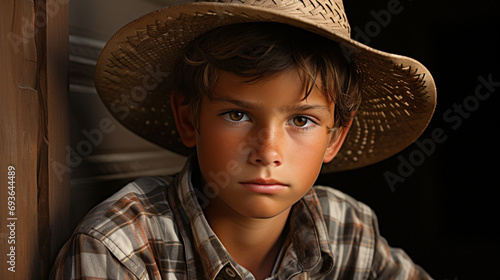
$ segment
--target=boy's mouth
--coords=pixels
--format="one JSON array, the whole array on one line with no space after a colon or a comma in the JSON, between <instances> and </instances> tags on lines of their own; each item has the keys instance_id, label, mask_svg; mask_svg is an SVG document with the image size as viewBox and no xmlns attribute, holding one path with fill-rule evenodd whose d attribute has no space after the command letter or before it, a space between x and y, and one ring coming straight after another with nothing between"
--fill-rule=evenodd
<instances>
[{"instance_id":1,"label":"boy's mouth","mask_svg":"<svg viewBox=\"0 0 500 280\"><path fill-rule=\"evenodd\" d=\"M246 189L252 192L266 194L274 194L279 192L284 189L288 188L288 185L276 180L272 179L266 179L260 178L258 179L242 182L239 183Z\"/></svg>"}]
</instances>

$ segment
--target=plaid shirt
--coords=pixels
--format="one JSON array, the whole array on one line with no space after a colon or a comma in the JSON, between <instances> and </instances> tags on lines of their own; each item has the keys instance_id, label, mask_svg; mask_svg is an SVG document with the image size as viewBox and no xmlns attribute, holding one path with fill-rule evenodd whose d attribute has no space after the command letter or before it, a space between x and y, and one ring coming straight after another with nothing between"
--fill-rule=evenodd
<instances>
[{"instance_id":1,"label":"plaid shirt","mask_svg":"<svg viewBox=\"0 0 500 280\"><path fill-rule=\"evenodd\" d=\"M174 177L145 177L131 183L92 210L78 227L72 237L61 250L52 271L51 278L56 279L240 279L251 280L254 276L234 261L207 223L191 180L192 169L189 162L182 172ZM275 280L288 279L431 279L420 267L414 264L402 250L391 248L379 234L376 217L369 207L332 188L316 186L293 206L289 220L288 242L274 278Z\"/></svg>"}]
</instances>

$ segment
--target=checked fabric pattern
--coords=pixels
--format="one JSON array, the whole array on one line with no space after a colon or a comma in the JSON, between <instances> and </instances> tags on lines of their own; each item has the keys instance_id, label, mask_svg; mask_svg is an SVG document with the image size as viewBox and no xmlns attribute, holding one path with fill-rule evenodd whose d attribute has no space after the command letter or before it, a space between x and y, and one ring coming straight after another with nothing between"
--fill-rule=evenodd
<instances>
[{"instance_id":1,"label":"checked fabric pattern","mask_svg":"<svg viewBox=\"0 0 500 280\"><path fill-rule=\"evenodd\" d=\"M60 253L51 274L51 279L239 279L251 280L255 278L245 268L234 262L206 221L191 181L192 165L188 162L183 171L174 178L146 177L131 183L92 210L83 221ZM376 217L369 207L332 188L318 186L310 190L292 209L289 221L289 233L283 257L274 279L431 279L420 267L414 264L402 250L389 247L385 239L379 235Z\"/></svg>"}]
</instances>

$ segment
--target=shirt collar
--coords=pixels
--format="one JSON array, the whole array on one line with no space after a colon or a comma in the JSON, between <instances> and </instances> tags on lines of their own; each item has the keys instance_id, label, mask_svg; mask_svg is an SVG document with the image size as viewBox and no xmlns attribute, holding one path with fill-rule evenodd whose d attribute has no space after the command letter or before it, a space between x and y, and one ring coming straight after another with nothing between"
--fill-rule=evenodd
<instances>
[{"instance_id":1,"label":"shirt collar","mask_svg":"<svg viewBox=\"0 0 500 280\"><path fill-rule=\"evenodd\" d=\"M290 243L287 249L276 278L279 279L296 272L317 270L322 274L328 272L333 266L333 258L329 247L328 236L321 212L319 202L312 188L306 195L293 206L289 219L289 239ZM193 188L193 176L199 172L196 157L192 156L186 163L183 169L176 178L174 184L181 207L182 216L185 221L184 227L188 226L187 230L191 230L186 241L194 246L194 250L198 252L206 279L215 279L220 273L233 276L231 272L238 271L234 268L238 266L231 257L210 227L203 213L202 207L209 192L204 192L203 188ZM230 279L242 279L238 272Z\"/></svg>"},{"instance_id":2,"label":"shirt collar","mask_svg":"<svg viewBox=\"0 0 500 280\"><path fill-rule=\"evenodd\" d=\"M186 250L188 267L188 271L192 271L188 279L197 279L196 274L203 273L205 279L215 279L218 274L236 271L232 265L233 261L209 225L202 210L202 207L206 197L202 190L193 187L193 173L198 171L196 157L189 158L181 172L176 177L173 190L177 192L176 194L179 201L179 211L177 219L181 218L184 223L181 227L181 232L185 246L192 248ZM199 266L199 262L201 262L203 272L200 272L200 267L192 267ZM191 252L197 252L198 256L194 255L190 256Z\"/></svg>"}]
</instances>

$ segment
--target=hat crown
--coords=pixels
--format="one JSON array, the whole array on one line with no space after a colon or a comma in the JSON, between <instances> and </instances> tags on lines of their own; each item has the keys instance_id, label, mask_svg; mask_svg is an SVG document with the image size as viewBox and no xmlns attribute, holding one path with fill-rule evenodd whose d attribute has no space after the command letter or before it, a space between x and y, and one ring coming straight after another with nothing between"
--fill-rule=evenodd
<instances>
[{"instance_id":1,"label":"hat crown","mask_svg":"<svg viewBox=\"0 0 500 280\"><path fill-rule=\"evenodd\" d=\"M312 23L332 32L346 37L350 37L350 28L342 0L198 0L198 2L205 2L231 4L237 4L267 9L287 15L295 16Z\"/></svg>"}]
</instances>

